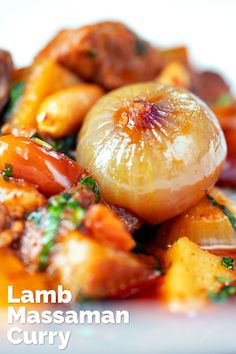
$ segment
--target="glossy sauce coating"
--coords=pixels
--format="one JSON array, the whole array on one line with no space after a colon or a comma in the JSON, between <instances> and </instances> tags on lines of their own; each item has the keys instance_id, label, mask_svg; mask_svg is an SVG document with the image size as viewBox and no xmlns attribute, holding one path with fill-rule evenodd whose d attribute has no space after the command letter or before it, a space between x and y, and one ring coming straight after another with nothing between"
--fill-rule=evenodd
<instances>
[{"instance_id":1,"label":"glossy sauce coating","mask_svg":"<svg viewBox=\"0 0 236 354\"><path fill-rule=\"evenodd\" d=\"M30 139L22 137L15 137L10 135L0 137L0 170L3 171L6 164L12 165L13 178L21 178L28 182L37 186L39 190L46 196L54 195L71 186L76 183L83 173L83 169L74 161L62 154L48 149L34 142Z\"/></svg>"},{"instance_id":2,"label":"glossy sauce coating","mask_svg":"<svg viewBox=\"0 0 236 354\"><path fill-rule=\"evenodd\" d=\"M79 136L77 155L78 162L96 177L104 197L109 202L124 207L134 212L148 222L157 223L174 216L193 205L199 200L212 188L218 177L226 154L226 146L223 134L214 115L202 101L187 91L162 84L154 83L147 83L128 86L117 90L103 97L88 114Z\"/></svg>"}]
</instances>

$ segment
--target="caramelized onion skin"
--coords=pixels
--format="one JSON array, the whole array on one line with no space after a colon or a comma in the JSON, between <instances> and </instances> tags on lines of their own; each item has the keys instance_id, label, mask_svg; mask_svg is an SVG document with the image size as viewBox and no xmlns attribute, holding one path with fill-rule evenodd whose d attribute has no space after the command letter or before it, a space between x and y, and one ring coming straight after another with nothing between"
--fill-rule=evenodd
<instances>
[{"instance_id":1,"label":"caramelized onion skin","mask_svg":"<svg viewBox=\"0 0 236 354\"><path fill-rule=\"evenodd\" d=\"M62 154L48 149L34 142L30 139L23 137L17 137L10 135L0 137L0 171L3 171L7 163L12 166L13 177L22 179L38 187L39 191L43 193L46 196L50 196L58 193L76 183L83 173L83 169L74 161Z\"/></svg>"},{"instance_id":2,"label":"caramelized onion skin","mask_svg":"<svg viewBox=\"0 0 236 354\"><path fill-rule=\"evenodd\" d=\"M99 100L88 114L80 133L77 151L77 160L82 167L88 169L97 179L103 196L108 202L128 209L148 222L155 224L179 214L199 201L213 186L216 182L226 155L226 146L224 136L216 118L209 108L197 97L185 90L158 83L146 83L127 86L109 93Z\"/></svg>"}]
</instances>

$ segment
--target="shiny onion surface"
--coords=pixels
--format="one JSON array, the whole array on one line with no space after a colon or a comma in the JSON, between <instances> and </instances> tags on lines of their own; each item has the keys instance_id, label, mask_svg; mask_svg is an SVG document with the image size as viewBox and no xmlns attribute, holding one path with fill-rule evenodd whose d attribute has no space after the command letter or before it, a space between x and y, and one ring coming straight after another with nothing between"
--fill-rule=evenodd
<instances>
[{"instance_id":1,"label":"shiny onion surface","mask_svg":"<svg viewBox=\"0 0 236 354\"><path fill-rule=\"evenodd\" d=\"M103 197L109 202L127 208L150 223L157 223L177 215L198 202L213 186L217 180L226 154L226 146L223 133L212 111L198 98L186 90L158 83L146 83L127 86L116 90L102 97L88 114L80 133L77 149L77 160L82 167L87 169L97 178Z\"/></svg>"},{"instance_id":2,"label":"shiny onion surface","mask_svg":"<svg viewBox=\"0 0 236 354\"><path fill-rule=\"evenodd\" d=\"M12 135L8 135L0 137L0 171L4 171L4 169L10 166L12 173L12 177L23 179L28 182L37 186L38 188L44 195L49 196L56 194L76 183L83 173L83 169L74 161L63 154L56 152L42 146L28 138L11 136Z\"/></svg>"}]
</instances>

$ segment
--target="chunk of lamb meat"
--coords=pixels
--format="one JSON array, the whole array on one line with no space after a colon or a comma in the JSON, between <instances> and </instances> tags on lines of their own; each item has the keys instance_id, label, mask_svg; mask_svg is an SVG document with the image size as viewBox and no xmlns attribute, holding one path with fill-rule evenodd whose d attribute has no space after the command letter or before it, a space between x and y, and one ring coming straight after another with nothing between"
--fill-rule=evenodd
<instances>
[{"instance_id":1,"label":"chunk of lamb meat","mask_svg":"<svg viewBox=\"0 0 236 354\"><path fill-rule=\"evenodd\" d=\"M11 80L13 65L12 59L10 53L4 50L0 50L0 112L1 112L7 102L9 95L10 90Z\"/></svg>"},{"instance_id":2,"label":"chunk of lamb meat","mask_svg":"<svg viewBox=\"0 0 236 354\"><path fill-rule=\"evenodd\" d=\"M104 22L93 25L85 26L78 29L60 31L37 55L36 60L48 57L55 59L57 62L77 73L83 80L96 82L109 90L127 84L151 80L155 78L161 69L161 58L158 50L145 41L141 39L133 32L121 23L111 22Z\"/></svg>"},{"instance_id":3,"label":"chunk of lamb meat","mask_svg":"<svg viewBox=\"0 0 236 354\"><path fill-rule=\"evenodd\" d=\"M208 71L203 71L205 72L197 73L192 73L191 82L191 91L201 98L207 103L209 104L213 104L219 100L222 96L226 94L230 96L231 96L230 88L223 78L218 74L214 72Z\"/></svg>"}]
</instances>

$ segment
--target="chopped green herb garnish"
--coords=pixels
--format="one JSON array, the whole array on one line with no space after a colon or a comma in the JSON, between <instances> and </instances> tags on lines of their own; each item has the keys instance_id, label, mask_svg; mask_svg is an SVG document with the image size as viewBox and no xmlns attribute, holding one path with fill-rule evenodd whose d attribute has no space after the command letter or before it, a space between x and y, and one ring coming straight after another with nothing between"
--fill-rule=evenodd
<instances>
[{"instance_id":1,"label":"chopped green herb garnish","mask_svg":"<svg viewBox=\"0 0 236 354\"><path fill-rule=\"evenodd\" d=\"M52 148L52 146L43 140L39 138L35 137L31 138L31 140L32 140L39 145L46 148L51 150Z\"/></svg>"},{"instance_id":2,"label":"chopped green herb garnish","mask_svg":"<svg viewBox=\"0 0 236 354\"><path fill-rule=\"evenodd\" d=\"M13 176L13 166L10 164L5 163L5 166L3 171L2 172L3 178L7 180L8 178Z\"/></svg>"},{"instance_id":3,"label":"chopped green herb garnish","mask_svg":"<svg viewBox=\"0 0 236 354\"><path fill-rule=\"evenodd\" d=\"M234 259L230 257L222 257L221 264L225 267L231 270L235 269L234 268Z\"/></svg>"},{"instance_id":4,"label":"chopped green herb garnish","mask_svg":"<svg viewBox=\"0 0 236 354\"><path fill-rule=\"evenodd\" d=\"M143 55L147 52L148 48L149 48L147 43L144 40L137 38L135 42L135 48L138 55Z\"/></svg>"},{"instance_id":5,"label":"chopped green herb garnish","mask_svg":"<svg viewBox=\"0 0 236 354\"><path fill-rule=\"evenodd\" d=\"M34 211L29 214L27 218L27 220L32 221L33 221L36 226L39 227L40 227L41 223L42 215L42 213L39 209L38 211Z\"/></svg>"},{"instance_id":6,"label":"chopped green herb garnish","mask_svg":"<svg viewBox=\"0 0 236 354\"><path fill-rule=\"evenodd\" d=\"M33 133L30 137L30 139L38 138L39 139L43 140L42 136L37 132Z\"/></svg>"},{"instance_id":7,"label":"chopped green herb garnish","mask_svg":"<svg viewBox=\"0 0 236 354\"><path fill-rule=\"evenodd\" d=\"M216 276L216 280L220 283L229 284L230 283L230 279L226 278L227 277Z\"/></svg>"},{"instance_id":8,"label":"chopped green herb garnish","mask_svg":"<svg viewBox=\"0 0 236 354\"><path fill-rule=\"evenodd\" d=\"M210 201L213 206L215 206L221 210L228 218L234 230L236 231L236 219L234 215L232 213L226 206L222 204L217 202L216 199L209 195L207 195L208 200Z\"/></svg>"},{"instance_id":9,"label":"chopped green herb garnish","mask_svg":"<svg viewBox=\"0 0 236 354\"><path fill-rule=\"evenodd\" d=\"M212 302L221 304L225 304L227 300L230 296L232 296L236 294L236 290L235 286L231 285L225 285L225 286L221 288L221 290L217 293L216 293L212 291L209 292L208 295Z\"/></svg>"},{"instance_id":10,"label":"chopped green herb garnish","mask_svg":"<svg viewBox=\"0 0 236 354\"><path fill-rule=\"evenodd\" d=\"M53 246L54 242L60 223L61 219L61 215L63 210L60 206L50 205L47 212L46 218L44 222L44 236L42 237L42 241L43 247L40 255L39 262L39 269L41 270L45 270L47 266L49 254Z\"/></svg>"},{"instance_id":11,"label":"chopped green herb garnish","mask_svg":"<svg viewBox=\"0 0 236 354\"><path fill-rule=\"evenodd\" d=\"M42 227L44 235L41 240L43 247L40 255L39 262L39 270L45 270L48 262L48 258L52 248L60 226L61 220L67 217L63 215L69 210L71 211L69 221L72 228L76 228L80 226L85 214L85 209L81 207L77 201L73 199L73 194L69 193L65 193L49 199L49 206L42 223L42 219L37 218L37 216L32 213L29 215L28 220L30 219L36 221L35 223L41 223L36 225Z\"/></svg>"},{"instance_id":12,"label":"chopped green herb garnish","mask_svg":"<svg viewBox=\"0 0 236 354\"><path fill-rule=\"evenodd\" d=\"M214 105L225 106L229 106L233 103L233 99L232 96L231 96L227 93L224 94L218 99L214 102L216 104Z\"/></svg>"},{"instance_id":13,"label":"chopped green herb garnish","mask_svg":"<svg viewBox=\"0 0 236 354\"><path fill-rule=\"evenodd\" d=\"M74 159L74 156L73 151L75 150L76 146L76 137L75 135L71 135L61 139L55 139L57 140L50 139L49 143L50 143L53 149L59 152L61 152L73 159Z\"/></svg>"},{"instance_id":14,"label":"chopped green herb garnish","mask_svg":"<svg viewBox=\"0 0 236 354\"><path fill-rule=\"evenodd\" d=\"M79 182L79 184L85 185L88 189L93 191L93 192L96 196L96 201L98 202L100 199L100 192L97 184L95 180L92 176L86 176L88 177L82 178Z\"/></svg>"},{"instance_id":15,"label":"chopped green herb garnish","mask_svg":"<svg viewBox=\"0 0 236 354\"><path fill-rule=\"evenodd\" d=\"M12 85L12 89L11 87L9 102L8 103L5 111L6 115L7 115L11 114L23 92L23 91L25 84L25 83L21 81Z\"/></svg>"},{"instance_id":16,"label":"chopped green herb garnish","mask_svg":"<svg viewBox=\"0 0 236 354\"><path fill-rule=\"evenodd\" d=\"M87 53L88 57L92 59L95 59L96 57L96 52L95 51L91 49L92 50L88 50Z\"/></svg>"}]
</instances>

